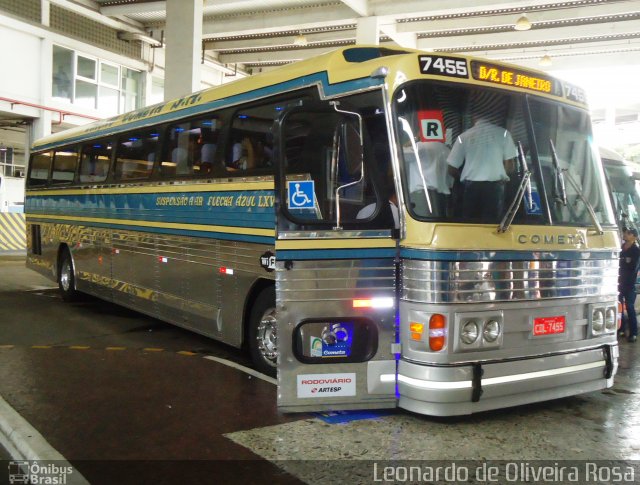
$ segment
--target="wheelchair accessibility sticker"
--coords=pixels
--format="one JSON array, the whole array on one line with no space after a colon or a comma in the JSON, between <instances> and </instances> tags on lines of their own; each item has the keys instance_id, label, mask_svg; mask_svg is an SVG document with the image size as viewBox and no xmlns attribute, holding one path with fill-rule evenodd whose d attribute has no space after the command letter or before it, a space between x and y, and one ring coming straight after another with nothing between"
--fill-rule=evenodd
<instances>
[{"instance_id":1,"label":"wheelchair accessibility sticker","mask_svg":"<svg viewBox=\"0 0 640 485\"><path fill-rule=\"evenodd\" d=\"M542 215L541 201L539 193L535 190L532 190L531 195L531 205L527 195L525 193L524 202L525 206L525 210L528 215Z\"/></svg>"},{"instance_id":2,"label":"wheelchair accessibility sticker","mask_svg":"<svg viewBox=\"0 0 640 485\"><path fill-rule=\"evenodd\" d=\"M288 209L312 209L315 207L314 200L315 195L314 182L313 180L309 181L288 181Z\"/></svg>"}]
</instances>

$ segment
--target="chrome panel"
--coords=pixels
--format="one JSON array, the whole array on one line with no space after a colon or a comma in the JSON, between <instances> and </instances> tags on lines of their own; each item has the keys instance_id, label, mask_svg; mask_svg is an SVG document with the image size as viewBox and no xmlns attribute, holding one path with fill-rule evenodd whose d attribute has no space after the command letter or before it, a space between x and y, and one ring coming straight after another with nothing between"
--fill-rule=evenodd
<instances>
[{"instance_id":1,"label":"chrome panel","mask_svg":"<svg viewBox=\"0 0 640 485\"><path fill-rule=\"evenodd\" d=\"M436 261L402 260L402 298L410 301L426 303L449 303L534 300L543 299L594 296L617 295L618 261L613 259L601 260L561 260L457 262Z\"/></svg>"},{"instance_id":2,"label":"chrome panel","mask_svg":"<svg viewBox=\"0 0 640 485\"><path fill-rule=\"evenodd\" d=\"M281 351L278 363L278 406L280 410L288 412L328 409L360 409L380 407L395 407L395 383L378 383L382 372L395 372L395 356L392 352L392 345L395 340L395 321L396 307L376 309L372 308L353 308L352 299L359 298L389 296L394 297L396 293L395 261L391 259L322 260L276 262L278 325L278 345ZM335 363L328 359L316 364L306 364L299 361L292 352L294 331L298 324L306 319L341 318L347 317L365 317L378 326L378 347L375 355L369 362L349 363ZM312 398L298 397L297 377L302 375L319 374L334 376L344 373L354 375L356 395L331 397L319 394Z\"/></svg>"},{"instance_id":3,"label":"chrome panel","mask_svg":"<svg viewBox=\"0 0 640 485\"><path fill-rule=\"evenodd\" d=\"M274 279L274 273L269 273L260 266L260 256L268 250L273 251L273 246L203 238L120 230L111 230L79 225L41 223L43 257L30 257L30 267L51 268L49 275L55 281L57 252L60 244L66 243L71 249L76 267L78 290L83 291L236 346L242 345L245 302L251 288L258 278ZM220 267L232 269L234 274L221 274Z\"/></svg>"}]
</instances>

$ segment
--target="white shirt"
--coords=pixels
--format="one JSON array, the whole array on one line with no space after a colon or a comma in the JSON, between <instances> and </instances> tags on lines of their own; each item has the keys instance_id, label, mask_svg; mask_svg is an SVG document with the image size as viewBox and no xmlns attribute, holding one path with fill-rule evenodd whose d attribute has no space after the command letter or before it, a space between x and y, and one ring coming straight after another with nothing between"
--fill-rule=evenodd
<instances>
[{"instance_id":1,"label":"white shirt","mask_svg":"<svg viewBox=\"0 0 640 485\"><path fill-rule=\"evenodd\" d=\"M439 142L418 142L416 145L424 179L428 189L433 189L442 194L450 194L450 189L453 184L453 178L448 174L447 163L447 159L450 152L449 148L443 143ZM420 171L413 154L413 148L405 149L405 162L409 164L409 193L419 190L423 190L423 182L420 175Z\"/></svg>"},{"instance_id":2,"label":"white shirt","mask_svg":"<svg viewBox=\"0 0 640 485\"><path fill-rule=\"evenodd\" d=\"M448 164L458 169L465 161L461 176L461 181L496 181L509 179L504 167L504 161L516 157L517 153L515 145L509 131L484 120L479 120L474 126L457 137L448 159Z\"/></svg>"}]
</instances>

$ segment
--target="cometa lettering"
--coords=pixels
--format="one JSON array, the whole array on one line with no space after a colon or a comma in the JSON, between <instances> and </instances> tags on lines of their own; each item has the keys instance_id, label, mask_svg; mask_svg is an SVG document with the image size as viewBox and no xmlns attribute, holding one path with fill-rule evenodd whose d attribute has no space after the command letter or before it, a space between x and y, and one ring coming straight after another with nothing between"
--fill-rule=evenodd
<instances>
[{"instance_id":1,"label":"cometa lettering","mask_svg":"<svg viewBox=\"0 0 640 485\"><path fill-rule=\"evenodd\" d=\"M332 378L328 379L321 379L303 380L300 382L304 385L311 385L334 384L346 384L352 382L352 378Z\"/></svg>"},{"instance_id":2,"label":"cometa lettering","mask_svg":"<svg viewBox=\"0 0 640 485\"><path fill-rule=\"evenodd\" d=\"M526 235L522 234L517 237L518 242L521 244L525 244L529 243L538 245L539 244L551 245L555 244L562 245L577 245L581 246L586 244L585 237L581 234L555 235Z\"/></svg>"}]
</instances>

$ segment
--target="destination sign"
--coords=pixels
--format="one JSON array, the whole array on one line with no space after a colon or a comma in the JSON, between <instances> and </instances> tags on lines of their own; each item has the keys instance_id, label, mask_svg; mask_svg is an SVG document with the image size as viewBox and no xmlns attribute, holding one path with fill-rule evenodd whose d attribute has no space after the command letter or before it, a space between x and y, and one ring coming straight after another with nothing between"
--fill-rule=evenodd
<instances>
[{"instance_id":1,"label":"destination sign","mask_svg":"<svg viewBox=\"0 0 640 485\"><path fill-rule=\"evenodd\" d=\"M477 61L471 61L471 67L472 77L476 80L509 86L518 87L532 91L550 94L557 96L562 96L562 87L559 82L550 77L540 75L517 69L509 68L494 64Z\"/></svg>"}]
</instances>

